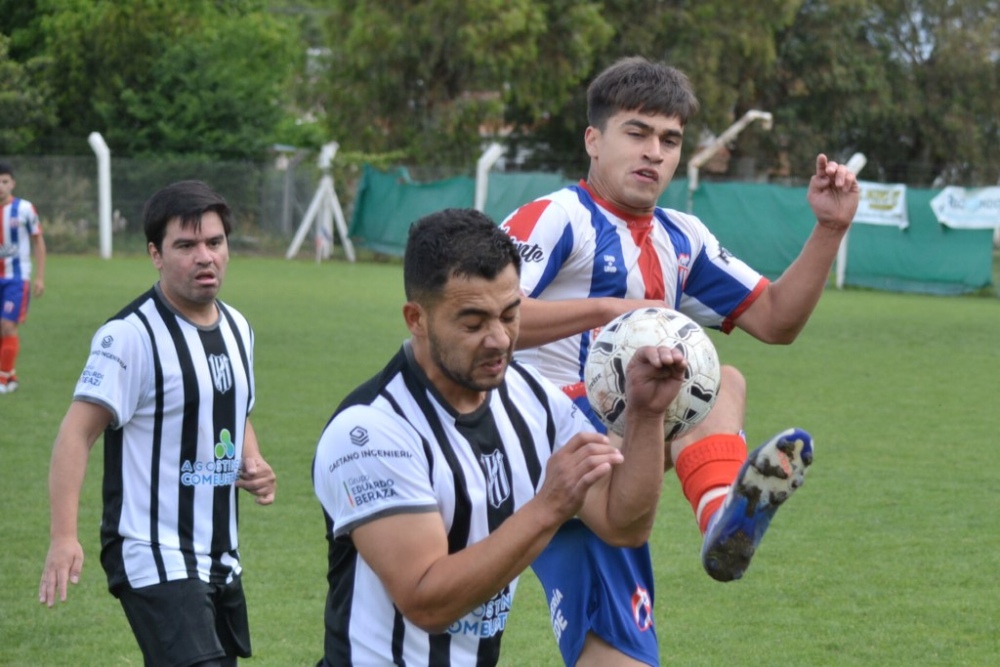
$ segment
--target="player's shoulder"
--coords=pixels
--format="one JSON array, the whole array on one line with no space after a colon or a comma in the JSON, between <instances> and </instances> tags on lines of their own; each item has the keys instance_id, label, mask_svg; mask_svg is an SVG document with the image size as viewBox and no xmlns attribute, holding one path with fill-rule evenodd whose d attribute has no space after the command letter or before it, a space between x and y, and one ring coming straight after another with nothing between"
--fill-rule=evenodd
<instances>
[{"instance_id":1,"label":"player's shoulder","mask_svg":"<svg viewBox=\"0 0 1000 667\"><path fill-rule=\"evenodd\" d=\"M122 369L126 370L134 365L127 362L147 359L151 351L151 343L148 332L136 318L116 318L109 320L97 329L91 340L91 356L96 355L101 358L117 361L122 365Z\"/></svg>"},{"instance_id":2,"label":"player's shoulder","mask_svg":"<svg viewBox=\"0 0 1000 667\"><path fill-rule=\"evenodd\" d=\"M319 457L339 456L345 453L380 450L416 453L421 452L420 438L413 427L401 416L377 404L363 403L355 403L338 410L325 427L319 441L317 453Z\"/></svg>"},{"instance_id":3,"label":"player's shoulder","mask_svg":"<svg viewBox=\"0 0 1000 667\"><path fill-rule=\"evenodd\" d=\"M221 300L216 300L221 313L225 316L231 318L234 323L241 329L248 331L251 331L251 325L245 315L239 310L228 303Z\"/></svg>"},{"instance_id":4,"label":"player's shoulder","mask_svg":"<svg viewBox=\"0 0 1000 667\"><path fill-rule=\"evenodd\" d=\"M521 206L512 213L503 221L504 226L517 221L527 220L534 222L542 218L555 219L568 217L575 203L579 204L578 196L574 193L574 186L567 186L560 189L539 197Z\"/></svg>"}]
</instances>

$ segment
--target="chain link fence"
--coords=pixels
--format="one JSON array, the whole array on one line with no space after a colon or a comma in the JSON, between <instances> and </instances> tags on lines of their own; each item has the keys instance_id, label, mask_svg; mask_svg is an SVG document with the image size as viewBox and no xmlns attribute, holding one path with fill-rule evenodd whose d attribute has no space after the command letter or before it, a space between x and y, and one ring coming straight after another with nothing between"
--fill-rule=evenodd
<instances>
[{"instance_id":1,"label":"chain link fence","mask_svg":"<svg viewBox=\"0 0 1000 667\"><path fill-rule=\"evenodd\" d=\"M203 161L186 159L111 158L111 198L114 253L145 253L145 239L142 227L142 210L145 202L155 191L172 182L189 179L203 180L223 195L235 213L235 225L230 241L235 249L266 254L284 254L304 216L322 176L313 153L302 152L279 155L264 163ZM12 166L16 182L15 195L31 201L37 208L50 252L97 252L99 245L98 174L96 157L83 156L0 156L0 160ZM338 196L348 218L356 179L347 168L338 169L335 164L334 175Z\"/></svg>"}]
</instances>

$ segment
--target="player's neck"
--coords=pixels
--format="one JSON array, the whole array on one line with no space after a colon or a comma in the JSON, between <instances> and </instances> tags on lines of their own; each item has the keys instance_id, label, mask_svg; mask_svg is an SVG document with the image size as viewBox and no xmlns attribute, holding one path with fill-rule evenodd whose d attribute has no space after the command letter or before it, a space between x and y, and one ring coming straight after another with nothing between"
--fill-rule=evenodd
<instances>
[{"instance_id":1,"label":"player's neck","mask_svg":"<svg viewBox=\"0 0 1000 667\"><path fill-rule=\"evenodd\" d=\"M653 209L641 211L625 207L617 203L603 194L600 185L596 184L591 180L581 181L582 186L587 190L598 204L624 220L631 226L633 224L641 226L645 226L649 224L653 216Z\"/></svg>"}]
</instances>

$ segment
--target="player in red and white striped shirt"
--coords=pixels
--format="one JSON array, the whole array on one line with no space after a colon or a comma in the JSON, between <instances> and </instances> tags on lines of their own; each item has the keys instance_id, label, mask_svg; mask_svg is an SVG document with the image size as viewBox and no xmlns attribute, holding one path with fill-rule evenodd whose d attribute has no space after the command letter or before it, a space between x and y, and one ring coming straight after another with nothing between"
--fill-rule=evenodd
<instances>
[{"instance_id":1,"label":"player in red and white striped shirt","mask_svg":"<svg viewBox=\"0 0 1000 667\"><path fill-rule=\"evenodd\" d=\"M31 297L41 297L44 292L44 276L46 249L36 210L32 202L12 196L16 184L12 168L7 164L0 163L0 394L13 393L19 386L16 370L16 362L20 348L19 325L26 320Z\"/></svg>"}]
</instances>

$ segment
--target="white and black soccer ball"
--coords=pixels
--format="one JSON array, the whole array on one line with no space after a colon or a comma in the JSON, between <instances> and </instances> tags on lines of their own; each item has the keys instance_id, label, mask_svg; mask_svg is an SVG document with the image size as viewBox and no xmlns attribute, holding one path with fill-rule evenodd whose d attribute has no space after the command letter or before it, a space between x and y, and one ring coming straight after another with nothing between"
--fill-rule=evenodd
<instances>
[{"instance_id":1,"label":"white and black soccer ball","mask_svg":"<svg viewBox=\"0 0 1000 667\"><path fill-rule=\"evenodd\" d=\"M705 418L717 399L721 378L718 356L713 344L701 326L679 312L665 308L648 307L634 310L619 316L603 327L592 341L585 366L585 384L589 402L596 414L611 432L622 435L624 430L626 367L637 349L644 346L663 346L681 349L687 361L687 368L680 392L665 414L665 435L668 442L690 430Z\"/></svg>"}]
</instances>

